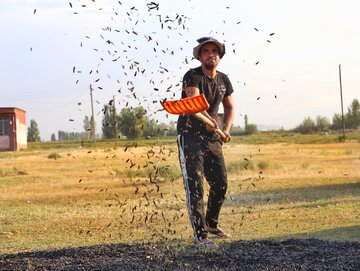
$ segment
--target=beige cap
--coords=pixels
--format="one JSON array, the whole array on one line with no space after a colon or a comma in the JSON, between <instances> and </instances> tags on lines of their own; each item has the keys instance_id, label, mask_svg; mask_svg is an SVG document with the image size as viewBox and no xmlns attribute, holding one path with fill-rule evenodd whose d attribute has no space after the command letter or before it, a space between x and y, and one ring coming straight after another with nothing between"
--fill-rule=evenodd
<instances>
[{"instance_id":1,"label":"beige cap","mask_svg":"<svg viewBox=\"0 0 360 271\"><path fill-rule=\"evenodd\" d=\"M199 59L199 55L201 47L208 43L215 43L219 48L220 54L220 58L222 58L224 56L225 52L225 44L219 42L219 41L212 37L203 37L196 40L200 43L195 47L193 49L193 56L197 59Z\"/></svg>"}]
</instances>

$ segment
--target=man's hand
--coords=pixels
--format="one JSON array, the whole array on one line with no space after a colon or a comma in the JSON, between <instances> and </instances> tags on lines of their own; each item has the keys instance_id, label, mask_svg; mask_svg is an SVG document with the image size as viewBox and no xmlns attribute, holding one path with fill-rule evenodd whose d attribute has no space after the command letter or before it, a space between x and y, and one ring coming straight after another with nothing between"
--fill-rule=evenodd
<instances>
[{"instance_id":1,"label":"man's hand","mask_svg":"<svg viewBox=\"0 0 360 271\"><path fill-rule=\"evenodd\" d=\"M219 128L218 124L214 118L209 117L208 119L212 121L213 125L213 127L211 127L211 126L207 124L206 127L207 131L211 133L215 133L218 128L219 130ZM224 143L230 142L231 140L231 136L229 131L223 131L223 132L225 136L224 139L222 136L221 139Z\"/></svg>"},{"instance_id":2,"label":"man's hand","mask_svg":"<svg viewBox=\"0 0 360 271\"><path fill-rule=\"evenodd\" d=\"M221 140L225 143L232 141L231 140L231 136L229 132L225 131L222 132L224 133L226 137L225 138L221 138Z\"/></svg>"}]
</instances>

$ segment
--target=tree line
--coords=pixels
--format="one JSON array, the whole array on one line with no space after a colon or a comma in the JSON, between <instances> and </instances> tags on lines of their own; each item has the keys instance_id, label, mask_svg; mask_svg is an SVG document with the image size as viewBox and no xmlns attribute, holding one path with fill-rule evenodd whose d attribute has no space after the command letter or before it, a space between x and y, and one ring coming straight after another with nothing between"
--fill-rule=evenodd
<instances>
[{"instance_id":1,"label":"tree line","mask_svg":"<svg viewBox=\"0 0 360 271\"><path fill-rule=\"evenodd\" d=\"M141 106L137 107L128 107L124 108L117 114L114 105L111 100L108 104L104 105L102 111L103 115L101 124L102 138L106 139L121 138L135 139L140 138L145 138L167 136L172 136L176 135L176 123L172 121L168 124L160 123L156 120L150 118L145 108ZM295 127L292 131L305 134L319 132L327 132L331 130L338 130L342 129L342 115L335 112L331 122L328 118L321 116L317 116L314 120L307 116L300 124ZM72 132L58 131L58 135L57 140L61 141L72 140L90 140L92 128L92 118L85 116L83 123L84 132ZM358 99L354 99L344 115L345 127L348 129L360 129L360 105ZM243 130L241 127L232 127L232 135L245 135L252 134L257 132L257 125L249 123L247 114L244 118L245 125ZM28 142L36 142L41 141L38 125L35 120L31 120L28 129L27 138ZM52 141L56 140L55 133L50 136Z\"/></svg>"},{"instance_id":2,"label":"tree line","mask_svg":"<svg viewBox=\"0 0 360 271\"><path fill-rule=\"evenodd\" d=\"M116 114L115 110L115 106L111 103L108 104L103 107L102 130L102 134L104 139L110 139L115 137L125 137L129 139L156 137L170 135L176 135L176 127L175 122L171 122L168 124L160 123L156 120L150 118L147 113L146 109L141 106L133 108L129 107L123 108L119 114Z\"/></svg>"},{"instance_id":3,"label":"tree line","mask_svg":"<svg viewBox=\"0 0 360 271\"><path fill-rule=\"evenodd\" d=\"M342 129L343 125L343 121L342 114L335 113L332 118L332 122L327 118L322 116L318 116L314 119L309 118L311 117L306 117L301 124L300 124L292 131L304 134L308 134L318 132L327 132L331 130L338 130ZM347 111L344 115L344 121L346 129L353 129L355 130L360 128L360 105L358 99L354 99L350 105L347 109Z\"/></svg>"}]
</instances>

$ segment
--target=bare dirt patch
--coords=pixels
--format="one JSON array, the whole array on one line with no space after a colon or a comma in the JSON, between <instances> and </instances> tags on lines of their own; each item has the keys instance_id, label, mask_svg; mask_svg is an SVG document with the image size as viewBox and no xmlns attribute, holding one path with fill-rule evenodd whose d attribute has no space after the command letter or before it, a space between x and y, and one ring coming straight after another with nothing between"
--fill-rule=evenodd
<instances>
[{"instance_id":1,"label":"bare dirt patch","mask_svg":"<svg viewBox=\"0 0 360 271\"><path fill-rule=\"evenodd\" d=\"M224 244L216 251L198 251L191 246L183 247L165 243L129 244L116 244L64 249L22 253L0 256L0 270L9 270L13 271L22 270L84 270L88 271L95 270L103 271L118 270L359 270L360 262L360 242L334 242L315 239L298 240L292 239L283 241L271 241L267 240L257 241L238 241Z\"/></svg>"}]
</instances>

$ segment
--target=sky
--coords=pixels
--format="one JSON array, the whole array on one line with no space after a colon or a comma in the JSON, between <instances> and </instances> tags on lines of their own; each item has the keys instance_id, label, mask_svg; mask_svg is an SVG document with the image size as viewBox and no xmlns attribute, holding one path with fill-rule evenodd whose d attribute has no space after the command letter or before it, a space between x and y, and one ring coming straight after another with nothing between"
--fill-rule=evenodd
<instances>
[{"instance_id":1,"label":"sky","mask_svg":"<svg viewBox=\"0 0 360 271\"><path fill-rule=\"evenodd\" d=\"M341 113L339 70L341 64L341 72L344 108L345 113L354 98L360 100L360 2L353 0L282 0L254 0L250 1L238 0L177 0L167 1L123 0L119 1L101 0L0 0L0 107L17 107L27 111L27 125L33 118L38 124L42 140L50 140L51 134L57 135L58 131L83 132L83 119L91 115L90 84L93 90L94 108L97 133L101 133L102 108L114 98L118 113L123 107L142 106L146 108L150 117L162 122L176 121L177 117L169 115L162 111L159 99L179 99L181 94L181 80L187 70L199 66L199 62L192 58L192 50L197 44L196 39L205 36L215 37L226 45L226 53L217 69L228 75L234 88L233 97L236 109L234 125L244 127L244 116L248 115L249 123L257 124L259 128L294 128L307 117L325 116L331 121L334 113Z\"/></svg>"}]
</instances>

